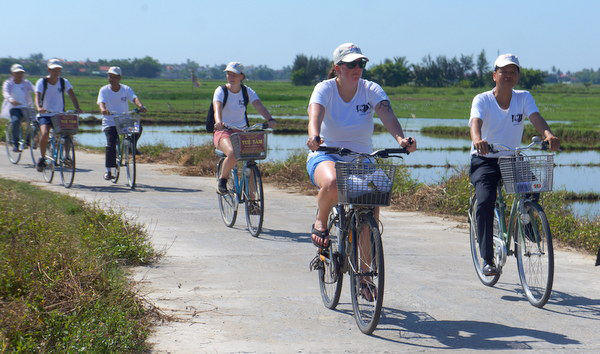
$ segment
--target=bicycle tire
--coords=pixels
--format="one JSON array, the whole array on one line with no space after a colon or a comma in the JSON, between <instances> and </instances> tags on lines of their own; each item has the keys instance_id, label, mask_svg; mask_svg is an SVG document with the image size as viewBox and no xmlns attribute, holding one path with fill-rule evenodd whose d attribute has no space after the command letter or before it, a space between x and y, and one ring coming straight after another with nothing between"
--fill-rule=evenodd
<instances>
[{"instance_id":1,"label":"bicycle tire","mask_svg":"<svg viewBox=\"0 0 600 354\"><path fill-rule=\"evenodd\" d=\"M343 275L341 271L341 262L343 261L342 250L339 242L343 239L341 234L340 215L338 206L334 206L328 218L328 227L330 238L330 245L326 253L322 255L326 258L318 272L319 283L322 300L326 308L331 309L335 309L339 302L343 283Z\"/></svg>"},{"instance_id":2,"label":"bicycle tire","mask_svg":"<svg viewBox=\"0 0 600 354\"><path fill-rule=\"evenodd\" d=\"M226 194L221 194L217 193L220 212L224 223L228 227L232 227L235 223L237 216L237 212L238 202L233 180L233 169L228 179L227 187L228 191ZM221 158L217 164L216 173L217 184L219 179L224 158Z\"/></svg>"},{"instance_id":3,"label":"bicycle tire","mask_svg":"<svg viewBox=\"0 0 600 354\"><path fill-rule=\"evenodd\" d=\"M123 159L124 161L128 185L131 189L135 189L136 179L136 165L135 144L134 137L131 137L132 140L125 138L123 152Z\"/></svg>"},{"instance_id":4,"label":"bicycle tire","mask_svg":"<svg viewBox=\"0 0 600 354\"><path fill-rule=\"evenodd\" d=\"M515 224L515 234L518 238L516 244L517 266L518 266L519 276L523 290L529 302L534 306L540 308L544 306L548 301L552 291L554 270L554 258L552 237L548 221L543 209L537 202L531 201L525 201L524 206L529 216L529 223L524 223L519 216Z\"/></svg>"},{"instance_id":5,"label":"bicycle tire","mask_svg":"<svg viewBox=\"0 0 600 354\"><path fill-rule=\"evenodd\" d=\"M352 243L350 278L350 283L352 303L354 312L354 317L358 326L362 333L367 334L371 334L375 329L379 321L382 307L384 291L384 280L385 276L383 250L381 238L378 226L372 214L368 214L361 217L353 232L355 239ZM366 251L360 246L363 241L370 245L370 250ZM365 226L370 240L362 241L367 232L362 231Z\"/></svg>"},{"instance_id":6,"label":"bicycle tire","mask_svg":"<svg viewBox=\"0 0 600 354\"><path fill-rule=\"evenodd\" d=\"M244 187L245 198L244 198L248 231L254 237L258 237L262 229L264 218L264 200L263 185L260 170L256 164L252 164L245 167L251 169L251 173L243 178L249 183ZM254 193L249 192L254 189Z\"/></svg>"},{"instance_id":7,"label":"bicycle tire","mask_svg":"<svg viewBox=\"0 0 600 354\"><path fill-rule=\"evenodd\" d=\"M5 139L6 137L5 145L8 159L12 164L16 164L20 161L22 152L19 149L19 152L14 152L13 149L15 146L13 142L13 137L12 132L13 122L10 122L6 125L5 130Z\"/></svg>"},{"instance_id":8,"label":"bicycle tire","mask_svg":"<svg viewBox=\"0 0 600 354\"><path fill-rule=\"evenodd\" d=\"M41 156L39 146L41 135L39 127L36 123L31 123L28 127L28 139L30 154L34 167L36 166L38 161Z\"/></svg>"},{"instance_id":9,"label":"bicycle tire","mask_svg":"<svg viewBox=\"0 0 600 354\"><path fill-rule=\"evenodd\" d=\"M492 287L497 283L500 277L500 273L492 276L488 276L484 275L482 269L483 261L480 256L480 250L477 232L476 216L476 198L472 198L470 205L469 212L470 234L470 245L473 264L477 275L482 284ZM494 230L499 230L499 218L497 208L494 211ZM496 248L497 246L495 241L494 244L494 251L495 259L498 252ZM498 237L500 236L494 233L494 237ZM497 261L497 267L501 266Z\"/></svg>"},{"instance_id":10,"label":"bicycle tire","mask_svg":"<svg viewBox=\"0 0 600 354\"><path fill-rule=\"evenodd\" d=\"M76 168L75 152L74 143L70 137L67 136L63 138L65 142L61 144L61 151L59 154L59 161L61 181L65 188L70 188L73 184Z\"/></svg>"},{"instance_id":11,"label":"bicycle tire","mask_svg":"<svg viewBox=\"0 0 600 354\"><path fill-rule=\"evenodd\" d=\"M47 183L51 183L53 179L55 170L55 156L58 154L55 154L55 148L56 142L54 137L51 137L48 141L46 152L46 154L44 157L45 166L42 172L44 179ZM47 156L49 152L52 156Z\"/></svg>"}]
</instances>

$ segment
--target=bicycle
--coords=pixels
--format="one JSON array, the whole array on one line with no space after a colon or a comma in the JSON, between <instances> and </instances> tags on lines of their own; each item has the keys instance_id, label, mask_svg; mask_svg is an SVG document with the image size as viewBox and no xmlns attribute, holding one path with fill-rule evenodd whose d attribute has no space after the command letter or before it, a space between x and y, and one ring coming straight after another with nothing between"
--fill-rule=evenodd
<instances>
[{"instance_id":1,"label":"bicycle","mask_svg":"<svg viewBox=\"0 0 600 354\"><path fill-rule=\"evenodd\" d=\"M335 162L338 194L338 204L333 207L328 219L329 247L319 250L310 265L310 270L317 270L322 300L326 308L334 310L339 301L343 280L343 273L349 273L351 295L354 317L361 332L371 334L375 329L379 321L383 302L385 273L383 248L381 237L383 225L375 216L375 207L380 206L389 206L395 177L396 166L377 162L374 158L402 157L394 154L410 154L406 148L381 149L369 154L357 153L345 148L321 147L317 150L342 156L354 156L353 162Z\"/></svg>"},{"instance_id":2,"label":"bicycle","mask_svg":"<svg viewBox=\"0 0 600 354\"><path fill-rule=\"evenodd\" d=\"M42 171L45 181L51 183L53 179L56 166L60 169L61 182L65 188L70 188L73 183L76 169L75 148L72 136L78 132L79 116L72 111L63 113L51 112L52 130L51 128L45 159L44 169Z\"/></svg>"},{"instance_id":3,"label":"bicycle","mask_svg":"<svg viewBox=\"0 0 600 354\"><path fill-rule=\"evenodd\" d=\"M115 112L111 112L114 116L115 126L120 136L120 141L117 145L117 158L115 172L111 180L112 183L117 183L120 175L120 167L125 167L128 185L131 189L135 189L137 172L136 165L136 134L140 132L140 124L141 120L138 108L130 111L118 114Z\"/></svg>"},{"instance_id":4,"label":"bicycle","mask_svg":"<svg viewBox=\"0 0 600 354\"><path fill-rule=\"evenodd\" d=\"M35 151L38 147L39 143L39 125L37 121L34 109L29 107L20 108L23 115L19 123L21 125L21 129L19 129L18 148L18 152L13 151L15 146L13 142L13 132L12 127L13 123L9 121L6 127L5 135L6 139L6 149L8 158L11 163L16 164L20 161L22 152L29 147L31 157L34 165L36 164L39 156L37 156ZM26 123L24 134L23 135L22 123Z\"/></svg>"},{"instance_id":5,"label":"bicycle","mask_svg":"<svg viewBox=\"0 0 600 354\"><path fill-rule=\"evenodd\" d=\"M219 209L223 220L227 227L232 227L235 223L237 216L237 209L240 203L245 203L246 218L248 230L252 236L257 237L261 233L264 216L264 197L262 180L260 170L255 161L267 158L267 136L272 130L268 129L268 123L259 123L245 129L241 132L231 134L231 140L237 161L243 161L239 169L238 164L233 168L227 182L227 194L218 194ZM216 177L218 181L226 155L221 150L215 149L216 154L220 158L216 167Z\"/></svg>"},{"instance_id":6,"label":"bicycle","mask_svg":"<svg viewBox=\"0 0 600 354\"><path fill-rule=\"evenodd\" d=\"M521 285L528 300L533 306L540 308L546 304L552 291L554 268L554 258L552 237L548 221L542 206L538 203L539 193L551 191L553 182L553 154L533 155L526 155L522 152L542 143L541 139L536 136L528 146L513 148L500 144L490 144L490 152L499 152L498 148L509 151L514 151L513 155L500 157L499 161L502 178L497 188L497 198L494 211L493 233L494 259L499 273L491 276L484 275L482 271L482 260L479 253L476 219L476 198L471 187L470 203L468 216L470 225L470 242L472 258L478 278L485 286L494 286L499 279L508 256L515 255L517 259L517 265ZM507 216L505 194L514 194L514 199ZM548 147L542 144L543 151Z\"/></svg>"}]
</instances>

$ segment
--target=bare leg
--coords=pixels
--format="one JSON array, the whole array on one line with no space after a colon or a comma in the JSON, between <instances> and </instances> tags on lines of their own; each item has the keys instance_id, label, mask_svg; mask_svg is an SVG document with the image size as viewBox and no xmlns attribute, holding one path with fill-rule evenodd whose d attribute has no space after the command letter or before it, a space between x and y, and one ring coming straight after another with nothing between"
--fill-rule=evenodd
<instances>
[{"instance_id":1,"label":"bare leg","mask_svg":"<svg viewBox=\"0 0 600 354\"><path fill-rule=\"evenodd\" d=\"M49 134L51 126L48 124L43 124L45 125L40 125L40 150L42 159L45 155L49 138Z\"/></svg>"},{"instance_id":2,"label":"bare leg","mask_svg":"<svg viewBox=\"0 0 600 354\"><path fill-rule=\"evenodd\" d=\"M318 210L314 228L320 231L325 231L327 228L327 220L332 207L338 202L335 162L331 161L323 161L316 168L314 177L315 181L319 188L319 191L317 197ZM318 235L312 235L313 240L318 239Z\"/></svg>"},{"instance_id":3,"label":"bare leg","mask_svg":"<svg viewBox=\"0 0 600 354\"><path fill-rule=\"evenodd\" d=\"M219 142L219 148L226 156L226 157L222 166L221 175L218 177L227 179L229 176L231 171L235 165L237 161L235 157L233 147L230 138L222 138Z\"/></svg>"}]
</instances>

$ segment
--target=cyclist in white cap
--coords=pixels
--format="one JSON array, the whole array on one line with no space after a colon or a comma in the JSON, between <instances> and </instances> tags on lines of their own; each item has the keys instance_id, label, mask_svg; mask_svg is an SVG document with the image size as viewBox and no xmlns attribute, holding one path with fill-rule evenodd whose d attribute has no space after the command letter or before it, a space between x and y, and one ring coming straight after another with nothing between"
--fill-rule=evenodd
<instances>
[{"instance_id":1,"label":"cyclist in white cap","mask_svg":"<svg viewBox=\"0 0 600 354\"><path fill-rule=\"evenodd\" d=\"M368 60L357 45L350 43L344 43L335 49L333 56L333 63L328 79L316 85L311 96L308 109L309 120L307 145L311 151L307 159L307 170L312 183L319 188L317 199L318 209L315 223L312 227L311 238L315 246L324 248L329 246L329 236L327 228L327 219L331 209L338 201L337 192L335 162L343 159L338 155L316 151L320 145L336 147L344 147L359 153L372 153L372 138L374 127L373 117L376 112L386 128L401 147L407 147L411 152L416 150L416 140L411 144L405 136L386 94L379 84L360 78Z\"/></svg>"},{"instance_id":2,"label":"cyclist in white cap","mask_svg":"<svg viewBox=\"0 0 600 354\"><path fill-rule=\"evenodd\" d=\"M264 106L255 92L250 87L243 85L243 81L246 77L244 73L244 68L242 64L238 62L230 62L225 69L227 84L219 87L215 90L213 97L214 121L214 129L213 142L215 147L223 152L226 156L218 183L217 192L221 194L227 193L227 178L237 161L235 157L230 137L235 132L248 126L248 120L246 110L247 103L252 103L257 112L263 116L268 123L270 128L275 128L275 120ZM225 130L225 126L234 129Z\"/></svg>"},{"instance_id":3,"label":"cyclist in white cap","mask_svg":"<svg viewBox=\"0 0 600 354\"><path fill-rule=\"evenodd\" d=\"M493 224L497 185L501 177L498 161L498 155L511 154L510 150L497 153L490 153L488 143L499 143L512 147L516 147L520 145L524 129L524 118L528 117L531 123L550 145L550 150L557 151L560 145L559 139L552 133L545 119L541 116L533 98L528 91L514 90L520 76L520 66L518 57L512 54L502 54L496 60L494 64L493 80L497 83L494 89L477 95L472 102L469 124L472 143L471 154L470 179L475 188L477 200L476 219L481 258L485 261L481 271L488 276L495 275L498 271L493 259Z\"/></svg>"},{"instance_id":4,"label":"cyclist in white cap","mask_svg":"<svg viewBox=\"0 0 600 354\"><path fill-rule=\"evenodd\" d=\"M33 95L34 89L32 83L26 79L24 79L25 71L22 65L14 63L11 67L11 77L3 82L2 91L4 99L0 116L4 118L10 118L12 123L13 151L18 153L19 149L19 139L21 126L19 122L23 121L24 115L21 109L28 107L33 107Z\"/></svg>"},{"instance_id":5,"label":"cyclist in white cap","mask_svg":"<svg viewBox=\"0 0 600 354\"><path fill-rule=\"evenodd\" d=\"M77 113L82 113L78 100L71 84L66 78L61 77L62 67L60 60L56 59L50 59L47 64L48 76L40 79L36 82L35 91L35 104L39 114L38 119L40 126L41 139L40 140L40 148L41 156L37 164L36 168L38 172L44 171L45 163L44 158L48 141L50 129L52 125L51 116L44 113L51 112L65 112L65 100L64 96L65 92L68 94Z\"/></svg>"},{"instance_id":6,"label":"cyclist in white cap","mask_svg":"<svg viewBox=\"0 0 600 354\"><path fill-rule=\"evenodd\" d=\"M116 167L116 146L119 140L119 136L111 112L122 113L129 111L129 106L128 102L131 102L137 106L141 112L146 112L146 109L134 92L129 86L121 84L122 70L117 66L113 66L107 71L108 81L110 83L102 87L99 91L97 102L103 115L102 128L106 136L105 167L106 171L103 177L106 181L112 179L111 169ZM138 134L135 141L137 145Z\"/></svg>"}]
</instances>

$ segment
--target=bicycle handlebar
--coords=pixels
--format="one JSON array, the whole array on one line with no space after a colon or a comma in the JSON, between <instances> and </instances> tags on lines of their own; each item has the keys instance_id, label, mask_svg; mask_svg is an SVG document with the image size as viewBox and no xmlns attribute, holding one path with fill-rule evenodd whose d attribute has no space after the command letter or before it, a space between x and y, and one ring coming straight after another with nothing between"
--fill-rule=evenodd
<instances>
[{"instance_id":1,"label":"bicycle handlebar","mask_svg":"<svg viewBox=\"0 0 600 354\"><path fill-rule=\"evenodd\" d=\"M541 150L547 151L549 147L549 143L546 141L542 141L539 136L532 137L532 142L528 145L524 147L519 147L513 148L503 144L497 143L488 143L490 152L495 153L502 151L512 151L516 153L526 150L530 149L536 145L541 145Z\"/></svg>"},{"instance_id":2,"label":"bicycle handlebar","mask_svg":"<svg viewBox=\"0 0 600 354\"><path fill-rule=\"evenodd\" d=\"M322 151L329 154L338 154L341 156L353 155L357 155L373 157L381 157L383 158L394 157L393 153L394 154L410 154L406 147L402 148L396 148L380 149L373 152L369 154L367 153L361 153L355 152L347 148L339 147L320 146L316 151ZM412 144L414 140L411 138L409 138L409 144ZM320 137L318 137L318 141L320 141Z\"/></svg>"},{"instance_id":3,"label":"bicycle handlebar","mask_svg":"<svg viewBox=\"0 0 600 354\"><path fill-rule=\"evenodd\" d=\"M251 126L242 129L231 127L225 124L223 124L225 130L231 130L235 129L240 130L245 132L252 131L265 131L270 132L274 131L270 128L269 129L269 124L265 122L266 123L257 123Z\"/></svg>"}]
</instances>

